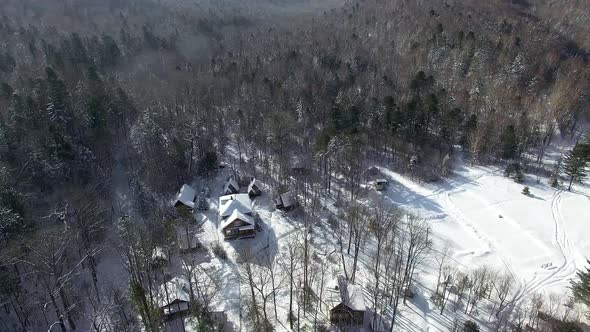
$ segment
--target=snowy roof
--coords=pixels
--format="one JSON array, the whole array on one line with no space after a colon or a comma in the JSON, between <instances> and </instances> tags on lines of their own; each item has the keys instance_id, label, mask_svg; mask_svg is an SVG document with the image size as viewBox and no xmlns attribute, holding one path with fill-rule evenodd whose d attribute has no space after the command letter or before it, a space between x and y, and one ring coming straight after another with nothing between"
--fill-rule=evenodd
<instances>
[{"instance_id":1,"label":"snowy roof","mask_svg":"<svg viewBox=\"0 0 590 332\"><path fill-rule=\"evenodd\" d=\"M281 201L284 207L289 207L293 205L295 205L296 201L294 194L292 191L290 191L280 195Z\"/></svg>"},{"instance_id":2,"label":"snowy roof","mask_svg":"<svg viewBox=\"0 0 590 332\"><path fill-rule=\"evenodd\" d=\"M160 286L160 292L157 298L159 307L163 307L168 306L177 300L185 302L190 302L190 286L188 281L189 280L182 276L178 276L165 283L166 284Z\"/></svg>"},{"instance_id":3,"label":"snowy roof","mask_svg":"<svg viewBox=\"0 0 590 332\"><path fill-rule=\"evenodd\" d=\"M224 193L230 191L239 190L239 186L235 180L233 179L228 179L224 186Z\"/></svg>"},{"instance_id":4,"label":"snowy roof","mask_svg":"<svg viewBox=\"0 0 590 332\"><path fill-rule=\"evenodd\" d=\"M349 284L345 287L342 287L340 291L341 291L342 302L347 306L353 310L358 311L363 311L366 309L363 292L362 288L359 285Z\"/></svg>"},{"instance_id":5,"label":"snowy roof","mask_svg":"<svg viewBox=\"0 0 590 332\"><path fill-rule=\"evenodd\" d=\"M191 208L194 208L194 202L196 194L194 189L185 183L181 188L174 202L174 206L175 205L179 202Z\"/></svg>"},{"instance_id":6,"label":"snowy roof","mask_svg":"<svg viewBox=\"0 0 590 332\"><path fill-rule=\"evenodd\" d=\"M252 218L242 213L237 210L234 210L230 216L230 217L225 220L222 221L220 227L222 229L226 228L229 225L236 220L240 220L245 222L252 226L254 225L254 222ZM247 229L242 227L248 227L246 226L242 226L241 228L245 229Z\"/></svg>"},{"instance_id":7,"label":"snowy roof","mask_svg":"<svg viewBox=\"0 0 590 332\"><path fill-rule=\"evenodd\" d=\"M248 214L252 213L251 201L249 196L246 194L233 194L219 197L219 215L223 218L230 216L234 210L238 210L240 212L244 214Z\"/></svg>"},{"instance_id":8,"label":"snowy roof","mask_svg":"<svg viewBox=\"0 0 590 332\"><path fill-rule=\"evenodd\" d=\"M388 180L384 179L378 179L374 181L377 183L388 183Z\"/></svg>"},{"instance_id":9,"label":"snowy roof","mask_svg":"<svg viewBox=\"0 0 590 332\"><path fill-rule=\"evenodd\" d=\"M327 282L326 285L328 292L327 297L327 301L335 306L341 303L353 310L358 311L365 311L366 309L362 287L359 285L351 284L342 276Z\"/></svg>"},{"instance_id":10,"label":"snowy roof","mask_svg":"<svg viewBox=\"0 0 590 332\"><path fill-rule=\"evenodd\" d=\"M254 188L259 190L260 188L260 182L258 180L254 179L250 182L250 183L248 187L248 192L249 192Z\"/></svg>"}]
</instances>

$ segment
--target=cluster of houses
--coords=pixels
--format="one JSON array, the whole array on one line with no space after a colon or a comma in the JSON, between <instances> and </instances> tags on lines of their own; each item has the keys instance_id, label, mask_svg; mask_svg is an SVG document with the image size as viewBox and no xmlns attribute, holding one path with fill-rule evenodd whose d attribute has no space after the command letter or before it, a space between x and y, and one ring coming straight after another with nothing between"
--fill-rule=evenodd
<instances>
[{"instance_id":1,"label":"cluster of houses","mask_svg":"<svg viewBox=\"0 0 590 332\"><path fill-rule=\"evenodd\" d=\"M247 187L243 186L244 192L240 191L241 187L235 179L229 178L223 185L222 193L219 198L218 213L218 228L225 240L229 240L255 237L258 228L252 204L253 199L262 194L261 183L253 177ZM191 304L191 282L184 276L177 276L162 285L157 299L161 311L170 326L180 323L181 327L174 327L173 330L185 331L184 323ZM188 184L184 184L174 198L172 205L180 210L185 209L189 211L208 209L209 203L204 197L209 197L210 191L199 193ZM178 227L177 232L177 243L181 254L201 247L196 233L187 227ZM275 197L273 201L276 208L288 211L294 208L297 204L296 197L293 192L288 191ZM153 253L153 259L163 266L167 264L169 260L167 253L161 248L156 248ZM213 319L220 324L226 320L225 314L221 311L211 313ZM206 208L201 208L201 202L204 198L206 202Z\"/></svg>"}]
</instances>

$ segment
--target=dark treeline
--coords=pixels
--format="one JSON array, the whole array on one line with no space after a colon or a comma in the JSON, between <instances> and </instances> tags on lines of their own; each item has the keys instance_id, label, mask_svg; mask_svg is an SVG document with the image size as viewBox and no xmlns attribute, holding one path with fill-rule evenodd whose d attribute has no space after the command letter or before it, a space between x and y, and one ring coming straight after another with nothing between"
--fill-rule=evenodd
<instances>
[{"instance_id":1,"label":"dark treeline","mask_svg":"<svg viewBox=\"0 0 590 332\"><path fill-rule=\"evenodd\" d=\"M512 4L508 1L355 1L310 15L303 10L259 12L265 2L257 2L256 10L229 2L216 4L175 1L3 1L0 9L0 247L5 253L0 269L5 281L0 292L16 310L21 328L50 324L56 316L62 329L78 320L96 295L79 296L79 269L82 265L96 285L95 258L117 211L112 204L114 167L123 165L138 210L145 218L161 219L163 198L170 196L183 180L208 173L219 159L229 161L237 171L251 175L262 169L261 177L279 187L295 180L288 176L290 167L299 166L312 169L311 185L330 195L332 177L342 175L352 199L360 185L366 159L389 162L399 171L427 181L446 175L454 145L462 146L474 163L519 162L530 152L541 165L545 148L555 135L576 139L588 116L590 71L588 44L573 18L578 4L560 18L549 14L550 0L536 5ZM23 284L38 282L35 299L26 296ZM45 314L44 302L53 304L47 322L31 321ZM547 20L556 19L576 34L567 35ZM44 257L37 242L64 256ZM124 310L120 310L121 324L130 324ZM110 298L124 308L117 291ZM138 276L137 283L148 282Z\"/></svg>"}]
</instances>

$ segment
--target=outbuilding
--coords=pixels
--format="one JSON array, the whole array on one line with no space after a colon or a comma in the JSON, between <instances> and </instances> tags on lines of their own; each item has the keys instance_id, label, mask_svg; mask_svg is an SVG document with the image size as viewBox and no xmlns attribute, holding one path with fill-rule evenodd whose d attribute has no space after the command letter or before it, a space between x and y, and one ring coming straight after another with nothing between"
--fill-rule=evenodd
<instances>
[{"instance_id":1,"label":"outbuilding","mask_svg":"<svg viewBox=\"0 0 590 332\"><path fill-rule=\"evenodd\" d=\"M294 192L290 191L289 191L282 194L281 194L274 199L276 208L288 211L296 207L297 203Z\"/></svg>"},{"instance_id":2,"label":"outbuilding","mask_svg":"<svg viewBox=\"0 0 590 332\"><path fill-rule=\"evenodd\" d=\"M357 285L349 283L343 277L339 277L333 291L338 292L339 298L337 295L338 302L332 302L337 303L330 311L330 322L336 326L341 327L351 327L364 325L364 320L366 308L363 291L360 285Z\"/></svg>"},{"instance_id":3,"label":"outbuilding","mask_svg":"<svg viewBox=\"0 0 590 332\"><path fill-rule=\"evenodd\" d=\"M375 189L379 191L385 190L389 184L389 182L385 179L377 179L376 181L375 179L374 185Z\"/></svg>"},{"instance_id":4,"label":"outbuilding","mask_svg":"<svg viewBox=\"0 0 590 332\"><path fill-rule=\"evenodd\" d=\"M173 203L175 207L185 206L193 210L195 202L196 194L195 190L187 184L184 184L180 189Z\"/></svg>"},{"instance_id":5,"label":"outbuilding","mask_svg":"<svg viewBox=\"0 0 590 332\"><path fill-rule=\"evenodd\" d=\"M259 196L261 193L261 185L259 181L254 178L252 178L252 180L249 185L248 188L248 194L251 198L254 197Z\"/></svg>"},{"instance_id":6,"label":"outbuilding","mask_svg":"<svg viewBox=\"0 0 590 332\"><path fill-rule=\"evenodd\" d=\"M159 293L157 299L158 305L165 319L173 319L186 312L190 306L190 287L188 279L178 275L160 287Z\"/></svg>"},{"instance_id":7,"label":"outbuilding","mask_svg":"<svg viewBox=\"0 0 590 332\"><path fill-rule=\"evenodd\" d=\"M224 186L223 191L223 195L228 195L235 194L239 193L239 188L240 188L238 184L234 179L230 178L231 179L228 179Z\"/></svg>"}]
</instances>

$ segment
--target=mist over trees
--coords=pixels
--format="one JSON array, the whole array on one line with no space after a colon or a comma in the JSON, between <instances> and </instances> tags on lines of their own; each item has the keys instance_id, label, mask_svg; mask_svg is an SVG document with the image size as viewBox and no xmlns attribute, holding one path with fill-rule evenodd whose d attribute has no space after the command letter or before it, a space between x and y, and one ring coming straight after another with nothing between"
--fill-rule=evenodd
<instances>
[{"instance_id":1,"label":"mist over trees","mask_svg":"<svg viewBox=\"0 0 590 332\"><path fill-rule=\"evenodd\" d=\"M38 330L54 326L63 331L76 329L76 322L86 321L97 330L158 330L161 319L152 302L163 276L149 261L155 247L164 246L171 233L160 221L179 218L167 209L167 199L185 180L213 175L222 159L238 172L258 175L276 188L295 187L308 207L322 193L348 202L343 218L339 250L355 257L345 269L351 281L355 279L360 249L369 238L378 244L371 266L372 295L377 312L405 300L403 292L412 285L416 267L429 252L429 229L418 216L405 216L381 207L366 210L353 204L361 196L367 159L388 161L400 172L420 181L434 181L450 172L449 157L459 145L472 163L522 163L526 155L535 155L541 165L545 150L556 136L578 139L580 143L565 156L555 175L570 186L584 179L590 153L581 135L590 116L590 49L587 6L567 1L381 1L257 1L107 0L3 0L0 5L0 272L0 298L13 313L14 322L0 329ZM305 310L321 304L306 293L324 281L310 276L321 273L322 258L309 250L313 234L307 233L289 243L289 255L260 262L246 255L240 277L251 287L252 318L261 329L276 312L275 292L278 287L289 288L290 315L288 323L294 328L294 302L301 301ZM464 289L452 301L464 303L465 313L474 309L481 298L497 297L496 317L511 303L508 295L511 284L504 274L492 282L487 270L476 270L462 276L440 257L440 279L435 296L442 313L451 296L447 281L451 275ZM125 289L105 284L96 268L102 254L109 249L120 256L130 280ZM116 192L123 183L129 190L133 212L117 205ZM213 277L198 281L204 303L217 291ZM306 273L302 280L279 280L278 270L292 271L301 267ZM288 176L297 162L312 170L310 175ZM337 177L345 178L345 198L332 187ZM306 229L319 222L311 212ZM586 294L581 281L575 294ZM387 297L379 291L380 286L391 291ZM101 327L108 315L109 327Z\"/></svg>"}]
</instances>

